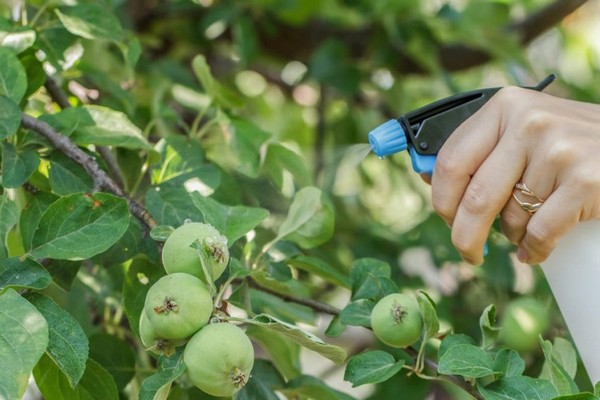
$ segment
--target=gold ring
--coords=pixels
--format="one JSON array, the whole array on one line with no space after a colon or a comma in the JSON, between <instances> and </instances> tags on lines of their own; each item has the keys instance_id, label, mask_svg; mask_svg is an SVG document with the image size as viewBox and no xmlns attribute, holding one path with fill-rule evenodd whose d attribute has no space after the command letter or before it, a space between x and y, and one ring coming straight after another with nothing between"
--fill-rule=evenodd
<instances>
[{"instance_id":1,"label":"gold ring","mask_svg":"<svg viewBox=\"0 0 600 400\"><path fill-rule=\"evenodd\" d=\"M517 201L521 208L530 214L534 214L543 204L544 200L540 198L536 195L529 189L525 183L520 182L515 185L515 189L512 194L513 198ZM531 198L537 200L537 202L529 202L523 201L518 197L516 193L517 191L523 195Z\"/></svg>"}]
</instances>

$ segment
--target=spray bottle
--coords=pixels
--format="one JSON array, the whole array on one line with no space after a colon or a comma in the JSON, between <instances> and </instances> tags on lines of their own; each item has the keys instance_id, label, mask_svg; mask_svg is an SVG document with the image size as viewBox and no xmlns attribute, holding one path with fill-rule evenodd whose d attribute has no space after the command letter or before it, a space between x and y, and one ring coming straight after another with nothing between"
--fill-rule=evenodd
<instances>
[{"instance_id":1,"label":"spray bottle","mask_svg":"<svg viewBox=\"0 0 600 400\"><path fill-rule=\"evenodd\" d=\"M597 336L600 331L600 318L595 318L600 305L600 244L600 221L582 222L561 240L555 250L542 265L542 269L568 327L591 381L596 382L600 380L600 341ZM476 90L462 93L442 99L384 123L369 133L369 141L375 154L381 157L408 150L415 173L433 174L437 154L447 139L459 125L483 106L501 87ZM554 81L555 75L550 75L537 85L528 89L541 91Z\"/></svg>"}]
</instances>

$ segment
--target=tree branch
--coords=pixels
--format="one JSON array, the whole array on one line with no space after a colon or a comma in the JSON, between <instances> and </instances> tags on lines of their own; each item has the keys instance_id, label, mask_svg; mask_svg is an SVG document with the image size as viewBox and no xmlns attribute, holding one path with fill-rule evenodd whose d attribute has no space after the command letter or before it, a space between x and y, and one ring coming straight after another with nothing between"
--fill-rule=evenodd
<instances>
[{"instance_id":1,"label":"tree branch","mask_svg":"<svg viewBox=\"0 0 600 400\"><path fill-rule=\"evenodd\" d=\"M46 80L44 85L50 96L62 109L69 108L71 107L68 97L65 93L59 86L55 79L47 75Z\"/></svg>"},{"instance_id":2,"label":"tree branch","mask_svg":"<svg viewBox=\"0 0 600 400\"><path fill-rule=\"evenodd\" d=\"M96 146L97 151L105 162L111 176L116 182L119 187L124 188L124 180L123 175L114 156L109 148L105 146ZM71 105L66 94L58 84L54 78L47 75L46 80L45 87L53 100L63 109L70 108Z\"/></svg>"},{"instance_id":3,"label":"tree branch","mask_svg":"<svg viewBox=\"0 0 600 400\"><path fill-rule=\"evenodd\" d=\"M252 288L257 289L264 292L275 296L287 302L290 302L306 306L318 312L335 316L340 314L340 310L339 309L328 304L311 299L302 298L298 297L288 294L283 294L267 287L260 285L252 279L247 279L248 285Z\"/></svg>"},{"instance_id":4,"label":"tree branch","mask_svg":"<svg viewBox=\"0 0 600 400\"><path fill-rule=\"evenodd\" d=\"M62 152L74 161L83 167L92 178L95 188L104 189L113 194L127 200L130 211L134 215L146 226L151 229L156 226L156 222L147 210L142 206L127 196L124 192L100 167L94 158L86 153L67 137L59 133L50 125L27 114L23 113L21 119L21 123L24 128L29 129L39 134L49 140L55 148Z\"/></svg>"}]
</instances>

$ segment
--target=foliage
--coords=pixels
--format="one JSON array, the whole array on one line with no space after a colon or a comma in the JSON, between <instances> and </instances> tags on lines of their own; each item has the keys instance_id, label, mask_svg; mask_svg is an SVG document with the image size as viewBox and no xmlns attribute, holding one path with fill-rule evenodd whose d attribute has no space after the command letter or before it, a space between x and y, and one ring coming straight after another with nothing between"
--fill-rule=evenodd
<instances>
[{"instance_id":1,"label":"foliage","mask_svg":"<svg viewBox=\"0 0 600 400\"><path fill-rule=\"evenodd\" d=\"M434 392L458 399L597 399L568 338L568 333L539 269L516 264L512 246L496 232L491 232L485 265L476 270L460 262L444 224L429 208L429 189L410 170L405 154L381 161L367 155L366 133L380 122L446 95L479 86L530 83L551 70L560 73L562 94L585 101L598 101L600 53L585 33L586 13L581 12L551 31L562 40L556 45L566 57L536 57L548 44L525 45L554 23L543 11L558 3L563 17L578 7L577 2L517 1L460 2L412 1L191 0L147 1L30 0L0 2L0 140L1 146L0 255L0 398L19 399L33 380L46 399L209 399L189 382L181 348L167 356L147 352L137 332L147 291L166 273L161 262L161 247L173 230L190 221L212 224L228 241L230 259L225 273L215 282L207 278L215 308L212 318L240 325L259 351L250 379L235 399L387 399L401 391L409 398L423 398ZM399 291L416 296L424 324L420 340L412 347L397 350L383 345L369 332L371 310L382 297ZM510 301L525 293L540 300L552 318L536 349L520 353L503 345L496 318ZM344 381L326 373L329 369L344 371Z\"/></svg>"}]
</instances>

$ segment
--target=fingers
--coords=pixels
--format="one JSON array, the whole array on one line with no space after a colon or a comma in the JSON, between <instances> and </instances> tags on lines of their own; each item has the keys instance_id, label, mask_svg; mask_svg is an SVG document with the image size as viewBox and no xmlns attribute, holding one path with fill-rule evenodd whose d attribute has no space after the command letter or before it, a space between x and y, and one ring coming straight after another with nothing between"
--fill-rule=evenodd
<instances>
[{"instance_id":1,"label":"fingers","mask_svg":"<svg viewBox=\"0 0 600 400\"><path fill-rule=\"evenodd\" d=\"M432 203L435 210L448 224L452 225L460 202L472 176L495 147L498 142L500 134L500 107L492 107L492 100L486 104L480 110L458 127L448 139L438 154L434 172L431 180L432 190Z\"/></svg>"},{"instance_id":2,"label":"fingers","mask_svg":"<svg viewBox=\"0 0 600 400\"><path fill-rule=\"evenodd\" d=\"M503 138L492 152L483 162L468 184L458 206L452 226L452 239L455 246L465 261L475 265L483 263L484 246L492 223L511 197L515 183L519 180L525 165L525 158L524 151L518 143L510 139ZM506 157L509 153L513 157Z\"/></svg>"},{"instance_id":3,"label":"fingers","mask_svg":"<svg viewBox=\"0 0 600 400\"><path fill-rule=\"evenodd\" d=\"M519 245L517 256L523 262L530 264L534 264L539 263L545 260L556 246L560 238L573 228L580 219L580 211L583 206L581 193L573 190L564 185L558 188L550 196L541 207L530 219L527 225L525 234Z\"/></svg>"},{"instance_id":4,"label":"fingers","mask_svg":"<svg viewBox=\"0 0 600 400\"><path fill-rule=\"evenodd\" d=\"M531 215L520 206L516 199L510 197L501 212L501 229L505 236L514 244L519 244L525 235L527 225L530 221ZM540 160L529 164L520 181L526 184L533 194L541 199L547 199L554 189L556 173L555 169ZM513 190L514 195L523 202L532 203L537 203L541 201L518 190Z\"/></svg>"}]
</instances>

